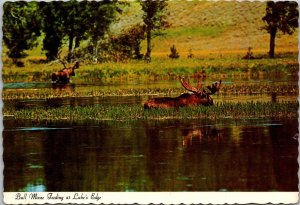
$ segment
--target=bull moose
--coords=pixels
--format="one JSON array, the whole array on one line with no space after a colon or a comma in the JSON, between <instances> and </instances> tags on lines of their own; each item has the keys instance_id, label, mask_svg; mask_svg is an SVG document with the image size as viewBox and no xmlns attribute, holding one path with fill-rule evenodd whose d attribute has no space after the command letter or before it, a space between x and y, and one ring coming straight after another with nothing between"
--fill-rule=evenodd
<instances>
[{"instance_id":1,"label":"bull moose","mask_svg":"<svg viewBox=\"0 0 300 205\"><path fill-rule=\"evenodd\" d=\"M180 78L180 81L183 87L187 90L193 93L194 94L186 93L174 98L170 97L153 98L144 103L144 107L145 109L152 108L172 108L188 106L192 106L203 105L207 106L209 105L213 105L213 100L210 96L219 91L221 84L221 80L218 82L214 83L210 86L205 87L210 91L208 93L203 87L202 89L202 84L198 83L196 88L190 85L190 84L186 82L184 78Z\"/></svg>"},{"instance_id":2,"label":"bull moose","mask_svg":"<svg viewBox=\"0 0 300 205\"><path fill-rule=\"evenodd\" d=\"M72 67L67 68L64 63L63 66L64 64L64 69L63 69L52 74L51 79L52 77L52 83L66 84L69 83L70 79L71 76L75 76L75 69L78 69L79 67L79 63L77 60Z\"/></svg>"}]
</instances>

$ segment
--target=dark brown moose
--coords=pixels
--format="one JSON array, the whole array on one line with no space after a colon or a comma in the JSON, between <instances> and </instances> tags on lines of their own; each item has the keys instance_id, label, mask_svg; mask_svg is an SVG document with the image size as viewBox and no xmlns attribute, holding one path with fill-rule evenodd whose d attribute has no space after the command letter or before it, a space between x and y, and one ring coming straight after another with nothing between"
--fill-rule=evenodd
<instances>
[{"instance_id":1,"label":"dark brown moose","mask_svg":"<svg viewBox=\"0 0 300 205\"><path fill-rule=\"evenodd\" d=\"M190 85L190 84L186 82L184 78L180 78L180 81L183 87L187 90L192 92L194 94L186 93L174 98L170 97L168 97L154 98L149 100L144 104L144 108L146 109L151 108L172 108L188 106L192 106L203 105L207 106L209 105L213 105L213 99L209 96L219 91L221 84L221 80L218 82L214 83L210 86L205 87L210 91L208 93L203 87L202 89L202 84L198 83L196 88Z\"/></svg>"},{"instance_id":2,"label":"dark brown moose","mask_svg":"<svg viewBox=\"0 0 300 205\"><path fill-rule=\"evenodd\" d=\"M78 69L79 67L79 63L77 60L74 65L68 68L63 63L64 67L65 68L52 74L51 79L52 77L52 83L66 84L69 83L70 79L71 76L75 76L75 69Z\"/></svg>"}]
</instances>

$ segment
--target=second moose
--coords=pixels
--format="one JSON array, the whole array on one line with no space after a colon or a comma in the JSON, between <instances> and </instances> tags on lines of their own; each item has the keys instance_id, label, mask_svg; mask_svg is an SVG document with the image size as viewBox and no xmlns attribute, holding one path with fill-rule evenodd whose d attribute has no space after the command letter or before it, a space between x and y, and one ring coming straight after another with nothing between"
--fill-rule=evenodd
<instances>
[{"instance_id":1,"label":"second moose","mask_svg":"<svg viewBox=\"0 0 300 205\"><path fill-rule=\"evenodd\" d=\"M208 93L203 87L202 89L202 84L198 83L196 88L190 85L190 84L186 82L184 78L180 78L180 81L183 87L189 91L190 91L194 94L185 93L175 98L169 97L154 98L149 100L144 104L144 108L166 108L190 106L204 105L208 106L209 105L213 105L213 99L209 96L219 91L221 84L221 80L218 82L214 83L210 86L205 87L210 91Z\"/></svg>"},{"instance_id":2,"label":"second moose","mask_svg":"<svg viewBox=\"0 0 300 205\"><path fill-rule=\"evenodd\" d=\"M71 76L75 76L75 69L78 69L79 67L79 63L77 60L74 65L68 68L66 67L64 63L63 62L64 67L65 68L52 74L51 79L52 79L52 83L66 84L69 83L70 79Z\"/></svg>"}]
</instances>

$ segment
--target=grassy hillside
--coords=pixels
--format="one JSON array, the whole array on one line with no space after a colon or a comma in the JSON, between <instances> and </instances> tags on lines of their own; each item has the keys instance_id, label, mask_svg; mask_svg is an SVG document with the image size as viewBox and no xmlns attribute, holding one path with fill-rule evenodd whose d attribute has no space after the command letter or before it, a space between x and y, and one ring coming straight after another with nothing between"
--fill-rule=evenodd
<instances>
[{"instance_id":1,"label":"grassy hillside","mask_svg":"<svg viewBox=\"0 0 300 205\"><path fill-rule=\"evenodd\" d=\"M186 56L190 49L195 56L216 56L232 54L235 55L242 55L246 53L248 47L254 48L254 54L267 53L269 44L269 34L263 29L264 23L261 19L265 14L266 2L250 2L246 1L242 2L230 1L181 1L170 1L168 4L168 20L171 24L171 27L165 31L166 35L162 37L156 38L153 42L154 47L153 52L154 56L166 57L169 52L169 48L174 44L182 56ZM142 12L138 4L134 3L126 8L118 23L112 26L116 30L124 28L141 21ZM279 34L276 40L276 51L283 52L293 52L297 51L297 32L291 36ZM145 48L145 44L142 46Z\"/></svg>"},{"instance_id":2,"label":"grassy hillside","mask_svg":"<svg viewBox=\"0 0 300 205\"><path fill-rule=\"evenodd\" d=\"M222 55L232 53L236 54L245 53L248 47L253 47L254 53L267 53L269 44L269 36L267 32L262 29L265 23L261 20L265 13L265 2L244 2L228 1L224 2L220 1L215 2L201 1L195 1L191 2L187 1L173 1L169 3L169 9L170 13L169 20L174 26L167 32L167 36L171 36L171 38L157 39L155 44L162 46L156 48L155 52L169 52L168 48L174 43L180 52L186 52L191 48L194 54L210 55L215 56L215 54ZM297 51L297 33L292 36L284 35L277 39L276 51ZM182 33L184 35L177 35Z\"/></svg>"}]
</instances>

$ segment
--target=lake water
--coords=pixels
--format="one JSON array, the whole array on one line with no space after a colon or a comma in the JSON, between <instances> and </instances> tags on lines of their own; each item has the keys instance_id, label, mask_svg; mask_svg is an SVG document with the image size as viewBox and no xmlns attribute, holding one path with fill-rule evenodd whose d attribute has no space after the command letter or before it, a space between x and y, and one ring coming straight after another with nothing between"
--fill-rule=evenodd
<instances>
[{"instance_id":1,"label":"lake water","mask_svg":"<svg viewBox=\"0 0 300 205\"><path fill-rule=\"evenodd\" d=\"M3 144L4 148L3 158L5 163L4 176L4 191L294 191L298 190L297 164L298 148L298 119L280 120L262 119L234 120L216 120L215 121L197 120L138 121L124 122L101 122L97 123L87 122L51 123L47 122L39 123L17 120L4 120Z\"/></svg>"},{"instance_id":2,"label":"lake water","mask_svg":"<svg viewBox=\"0 0 300 205\"><path fill-rule=\"evenodd\" d=\"M4 171L4 191L159 191L298 191L298 119L245 119L237 120L227 119L210 121L206 120L185 120L131 121L127 122L115 121L91 122L38 122L26 120L16 120L4 118L3 144L4 148L3 158L5 166ZM31 99L7 101L3 103L14 103L20 109L38 106L83 106L97 104L143 104L150 96L138 96L82 97L44 99ZM231 101L235 102L258 101L297 101L297 95L283 95L259 94L257 95L213 95L215 102ZM76 85L73 89L104 89L108 90L167 87L180 87L179 82L158 82L151 84L135 83L122 85L95 84ZM14 83L4 85L4 92L22 92L27 91L34 92L41 89L53 89L50 83ZM277 83L297 84L296 80ZM233 83L225 80L224 86ZM242 82L233 82L238 84Z\"/></svg>"}]
</instances>

